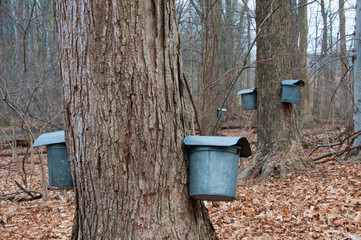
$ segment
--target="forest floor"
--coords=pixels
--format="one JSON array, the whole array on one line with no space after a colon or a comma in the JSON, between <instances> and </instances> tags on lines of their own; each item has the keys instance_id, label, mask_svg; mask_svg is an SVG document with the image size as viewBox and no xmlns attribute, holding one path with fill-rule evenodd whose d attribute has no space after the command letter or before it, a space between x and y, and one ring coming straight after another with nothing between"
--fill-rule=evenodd
<instances>
[{"instance_id":1,"label":"forest floor","mask_svg":"<svg viewBox=\"0 0 361 240\"><path fill-rule=\"evenodd\" d=\"M357 240L361 239L361 161L354 159L343 160L344 156L336 157L332 156L327 159L322 159L323 163L318 163L316 169L294 173L284 178L273 177L263 180L246 179L238 181L237 200L229 202L205 202L215 229L221 239L344 239ZM14 181L24 185L24 173L22 163L23 155L13 156L11 149L0 150L0 240L5 239L69 239L74 215L74 192L53 189L48 191L48 197L29 201L25 201L31 197L18 187ZM334 126L327 131L323 128L312 128L305 130L306 150L309 154L318 145L329 145L340 141L344 130L342 126ZM31 164L31 157L26 160L24 166L27 173L26 180L28 189L41 191L42 180L41 175L41 164L38 156L34 156ZM221 131L221 135L230 136L245 136L250 141L253 153L256 148L256 134L254 129L227 129ZM330 151L330 147L323 147L314 152L311 157L319 156ZM332 148L335 151L344 148L348 141L343 144ZM243 165L248 164L251 159L247 159ZM16 149L19 154L25 149ZM41 158L46 162L46 154ZM44 169L47 176L46 163ZM38 193L32 193L35 197Z\"/></svg>"}]
</instances>

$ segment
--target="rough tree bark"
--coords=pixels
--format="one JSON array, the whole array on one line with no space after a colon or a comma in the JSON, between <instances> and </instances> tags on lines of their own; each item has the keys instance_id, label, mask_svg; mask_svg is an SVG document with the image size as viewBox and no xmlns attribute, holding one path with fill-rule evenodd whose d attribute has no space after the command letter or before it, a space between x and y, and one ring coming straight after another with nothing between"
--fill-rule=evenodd
<instances>
[{"instance_id":1,"label":"rough tree bark","mask_svg":"<svg viewBox=\"0 0 361 240\"><path fill-rule=\"evenodd\" d=\"M260 31L257 41L257 60L256 77L258 93L258 104L257 108L258 118L258 144L257 151L253 159L241 176L244 177L266 177L274 173L283 176L287 175L291 171L314 166L312 162L304 152L300 142L296 125L295 112L295 107L291 104L281 102L281 81L285 79L290 79L291 75L290 46L290 0L258 0L256 4L256 16L257 32ZM274 12L260 30L259 27L271 12Z\"/></svg>"},{"instance_id":2,"label":"rough tree bark","mask_svg":"<svg viewBox=\"0 0 361 240\"><path fill-rule=\"evenodd\" d=\"M66 136L69 155L74 179L76 198L76 214L73 230L72 239L217 239L209 220L207 212L201 202L189 200L187 193L187 165L182 147L182 141L186 133L182 95L182 73L174 1L139 1L135 0L123 1L65 1L57 0L55 3L60 61L66 119Z\"/></svg>"}]
</instances>

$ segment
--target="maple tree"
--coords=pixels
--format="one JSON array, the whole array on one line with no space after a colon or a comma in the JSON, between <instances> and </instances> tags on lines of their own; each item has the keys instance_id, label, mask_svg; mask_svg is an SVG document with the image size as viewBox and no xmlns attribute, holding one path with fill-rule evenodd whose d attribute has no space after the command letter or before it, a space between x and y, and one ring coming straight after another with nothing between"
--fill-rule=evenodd
<instances>
[{"instance_id":1,"label":"maple tree","mask_svg":"<svg viewBox=\"0 0 361 240\"><path fill-rule=\"evenodd\" d=\"M257 30L259 34L257 40L257 65L256 70L257 92L257 115L258 121L257 128L258 136L257 151L253 160L242 174L242 177L267 177L274 173L284 176L295 170L312 167L314 166L313 162L308 157L303 150L297 128L296 121L295 107L294 104L282 102L281 95L282 80L290 79L291 75L290 46L290 31L289 24L291 20L290 9L290 1L284 0L258 0L256 3L256 16Z\"/></svg>"},{"instance_id":2,"label":"maple tree","mask_svg":"<svg viewBox=\"0 0 361 240\"><path fill-rule=\"evenodd\" d=\"M204 205L199 201L191 201L188 196L187 181L187 162L183 149L183 140L188 131L183 90L183 79L175 7L175 1L120 1L115 4L106 1L104 7L93 1L65 1L57 0L55 4L55 16L57 25L61 74L63 90L66 124L65 132L69 158L71 163L74 183L76 208L72 239L217 239Z\"/></svg>"}]
</instances>

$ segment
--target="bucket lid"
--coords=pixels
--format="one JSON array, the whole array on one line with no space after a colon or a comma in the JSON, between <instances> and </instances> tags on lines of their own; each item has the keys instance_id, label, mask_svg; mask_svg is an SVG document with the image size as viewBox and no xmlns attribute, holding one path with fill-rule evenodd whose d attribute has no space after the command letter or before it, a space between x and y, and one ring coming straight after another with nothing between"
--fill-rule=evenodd
<instances>
[{"instance_id":1,"label":"bucket lid","mask_svg":"<svg viewBox=\"0 0 361 240\"><path fill-rule=\"evenodd\" d=\"M199 146L205 146L226 147L236 147L240 149L240 153L239 153L241 157L248 157L252 154L248 140L244 137L234 137L212 136L187 136L183 141L186 146L186 147Z\"/></svg>"},{"instance_id":2,"label":"bucket lid","mask_svg":"<svg viewBox=\"0 0 361 240\"><path fill-rule=\"evenodd\" d=\"M65 141L64 130L60 131L53 132L47 133L45 133L39 136L35 141L33 145L33 147L43 146L48 145L60 143L65 143Z\"/></svg>"},{"instance_id":3,"label":"bucket lid","mask_svg":"<svg viewBox=\"0 0 361 240\"><path fill-rule=\"evenodd\" d=\"M257 88L252 88L248 89L244 89L237 92L237 95L249 94L255 92L257 92Z\"/></svg>"},{"instance_id":4,"label":"bucket lid","mask_svg":"<svg viewBox=\"0 0 361 240\"><path fill-rule=\"evenodd\" d=\"M303 82L305 81L299 80L283 80L282 83L282 85L294 85L298 86L303 87L305 83Z\"/></svg>"}]
</instances>

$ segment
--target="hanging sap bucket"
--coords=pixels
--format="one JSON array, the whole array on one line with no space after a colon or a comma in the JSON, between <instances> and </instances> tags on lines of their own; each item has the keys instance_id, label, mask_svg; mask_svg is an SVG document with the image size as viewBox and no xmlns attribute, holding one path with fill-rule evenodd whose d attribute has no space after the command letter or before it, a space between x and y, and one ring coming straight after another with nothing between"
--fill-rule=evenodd
<instances>
[{"instance_id":1,"label":"hanging sap bucket","mask_svg":"<svg viewBox=\"0 0 361 240\"><path fill-rule=\"evenodd\" d=\"M241 95L242 103L242 109L245 110L250 110L257 109L257 89L255 88L250 88L252 89L247 89L241 90L237 92L237 95Z\"/></svg>"},{"instance_id":2,"label":"hanging sap bucket","mask_svg":"<svg viewBox=\"0 0 361 240\"><path fill-rule=\"evenodd\" d=\"M302 87L304 86L304 82L301 80L283 80L282 83L282 102L293 103L298 103L300 98L300 87Z\"/></svg>"},{"instance_id":3,"label":"hanging sap bucket","mask_svg":"<svg viewBox=\"0 0 361 240\"><path fill-rule=\"evenodd\" d=\"M221 114L220 119L224 119L225 115L226 115L227 109L226 108L222 108L221 110L221 108L217 108L217 119Z\"/></svg>"},{"instance_id":4,"label":"hanging sap bucket","mask_svg":"<svg viewBox=\"0 0 361 240\"><path fill-rule=\"evenodd\" d=\"M252 153L247 139L243 137L228 137L206 136L187 136L184 141L189 158L189 196L194 199L200 200L219 201L228 201L236 199L237 184L238 176L238 169L239 157L249 157Z\"/></svg>"},{"instance_id":5,"label":"hanging sap bucket","mask_svg":"<svg viewBox=\"0 0 361 240\"><path fill-rule=\"evenodd\" d=\"M53 187L66 188L73 187L73 182L67 150L65 142L64 131L55 131L57 132L46 133L39 136L34 143L33 147L43 146L47 146L48 173L49 177L49 186Z\"/></svg>"}]
</instances>

